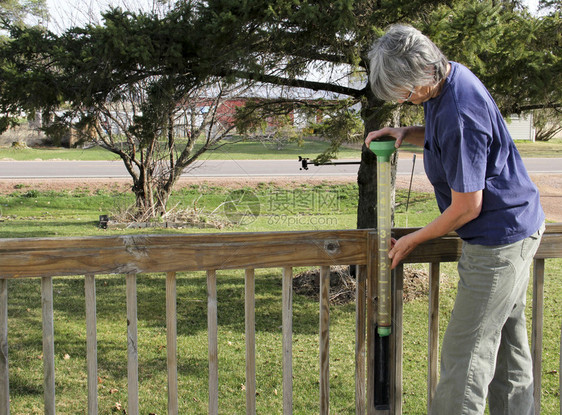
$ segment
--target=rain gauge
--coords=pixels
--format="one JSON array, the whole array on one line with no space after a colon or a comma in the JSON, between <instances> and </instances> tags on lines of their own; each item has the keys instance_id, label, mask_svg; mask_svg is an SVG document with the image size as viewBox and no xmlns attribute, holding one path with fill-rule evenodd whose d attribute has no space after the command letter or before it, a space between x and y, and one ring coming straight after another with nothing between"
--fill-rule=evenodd
<instances>
[{"instance_id":1,"label":"rain gauge","mask_svg":"<svg viewBox=\"0 0 562 415\"><path fill-rule=\"evenodd\" d=\"M396 149L394 139L384 139L370 142L370 149L377 155L377 220L378 242L378 284L377 331L380 337L384 337L390 335L391 331L391 280L390 259L388 258L391 242L391 176L390 157Z\"/></svg>"},{"instance_id":2,"label":"rain gauge","mask_svg":"<svg viewBox=\"0 0 562 415\"><path fill-rule=\"evenodd\" d=\"M377 329L374 337L375 361L374 397L375 410L390 410L390 380L389 363L390 355L389 336L391 332L391 264L388 254L391 244L391 176L390 157L395 151L395 139L383 139L370 142L370 149L377 155L377 222L378 248L377 257L378 261L377 308Z\"/></svg>"}]
</instances>

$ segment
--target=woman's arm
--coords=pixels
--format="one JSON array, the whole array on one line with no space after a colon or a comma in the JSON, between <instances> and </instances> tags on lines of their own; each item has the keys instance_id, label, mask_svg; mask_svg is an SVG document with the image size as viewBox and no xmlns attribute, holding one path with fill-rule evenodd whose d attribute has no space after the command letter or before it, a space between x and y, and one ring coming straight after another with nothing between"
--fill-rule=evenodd
<instances>
[{"instance_id":1,"label":"woman's arm","mask_svg":"<svg viewBox=\"0 0 562 415\"><path fill-rule=\"evenodd\" d=\"M397 240L389 252L389 257L392 261L391 268L393 268L411 252L415 247L421 243L444 235L459 228L465 224L479 216L482 206L482 190L468 193L459 193L451 189L452 197L451 205L438 217L433 221L424 227Z\"/></svg>"}]
</instances>

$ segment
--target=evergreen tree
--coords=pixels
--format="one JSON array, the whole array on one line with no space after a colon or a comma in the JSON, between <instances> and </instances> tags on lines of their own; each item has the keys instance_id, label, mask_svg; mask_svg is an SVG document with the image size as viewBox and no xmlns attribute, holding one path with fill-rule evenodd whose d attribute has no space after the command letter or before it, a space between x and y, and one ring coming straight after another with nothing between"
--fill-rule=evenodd
<instances>
[{"instance_id":1,"label":"evergreen tree","mask_svg":"<svg viewBox=\"0 0 562 415\"><path fill-rule=\"evenodd\" d=\"M552 13L547 19L530 15L519 1L497 0L419 1L366 1L308 2L281 0L271 2L223 0L210 0L199 10L201 30L205 32L209 47L204 49L211 55L217 51L214 70L219 74L291 87L330 92L349 98L348 105L359 101L366 134L370 131L390 124L400 124L402 119L419 118L419 112L407 105L401 107L376 100L367 84L368 66L366 55L372 41L392 23L406 23L414 25L431 37L451 59L465 64L479 76L491 91L504 115L544 107L557 108L562 101L561 92L560 14ZM360 196L358 212L358 227L374 227L376 223L375 205L376 189L374 156L364 149L358 179ZM337 74L343 79L355 78L363 81L350 84L335 78L318 81L311 70ZM340 106L335 114L343 114ZM279 110L276 102L273 110Z\"/></svg>"},{"instance_id":2,"label":"evergreen tree","mask_svg":"<svg viewBox=\"0 0 562 415\"><path fill-rule=\"evenodd\" d=\"M198 87L220 79L223 85L236 85L240 82L255 82L259 85L276 85L289 91L271 102L270 112L277 113L300 104L334 113L332 137L354 123L349 108L354 104L360 104L365 136L369 131L390 124L399 124L417 115L410 105L399 106L376 100L367 84L368 66L366 55L373 40L392 23L409 23L419 28L433 39L451 59L464 63L483 80L505 114L538 108L559 108L561 100L561 67L560 14L554 11L546 16L537 17L530 14L516 1L482 0L430 1L415 0L307 2L296 0L209 0L205 2L178 2L176 8L162 17L153 14L133 13L114 10L106 14L104 25L70 29L61 36L34 29L23 29L12 26L12 40L1 49L0 97L4 115L22 110L31 111L38 108L52 110L64 102L87 113L143 88L145 100L142 105L155 105L151 110L143 109L143 114L157 113L160 121L139 119L138 142L149 143L147 138L165 130L162 123L173 102ZM374 227L376 223L375 205L376 191L375 157L364 148L358 180L360 196L358 214L358 227ZM325 99L303 100L301 95L304 90L326 93ZM154 87L167 92L170 101L163 103L163 96L154 94ZM263 117L267 112L261 101L259 114ZM253 107L246 114L259 112Z\"/></svg>"},{"instance_id":3,"label":"evergreen tree","mask_svg":"<svg viewBox=\"0 0 562 415\"><path fill-rule=\"evenodd\" d=\"M46 0L0 0L0 21L9 22L13 24L24 25L26 18L33 17L44 21L48 16Z\"/></svg>"},{"instance_id":4,"label":"evergreen tree","mask_svg":"<svg viewBox=\"0 0 562 415\"><path fill-rule=\"evenodd\" d=\"M37 28L11 26L11 39L0 49L0 105L4 129L22 111L33 115L37 110L51 118L58 112L48 130L71 128L84 139L91 140L120 156L133 180L132 189L136 197L134 216L138 219L149 219L164 214L172 188L183 171L205 152L216 148L234 126L220 114L225 97L232 98L248 87L248 83L229 84L218 77L200 71L197 56L199 50L192 22L193 14L183 8L182 14L171 13L161 18L153 14L123 12L116 9L105 14L104 25L70 29L60 35Z\"/></svg>"}]
</instances>

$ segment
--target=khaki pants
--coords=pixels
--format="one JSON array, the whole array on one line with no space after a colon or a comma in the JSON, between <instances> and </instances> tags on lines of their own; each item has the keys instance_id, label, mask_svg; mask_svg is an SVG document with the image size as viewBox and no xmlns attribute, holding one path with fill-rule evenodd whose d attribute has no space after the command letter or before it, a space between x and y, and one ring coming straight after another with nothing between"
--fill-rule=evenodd
<instances>
[{"instance_id":1,"label":"khaki pants","mask_svg":"<svg viewBox=\"0 0 562 415\"><path fill-rule=\"evenodd\" d=\"M526 294L529 278L529 267L538 247L545 226L533 235L516 243L498 246L486 246L464 243L461 258L458 265L459 277L458 291L450 321L444 336L441 359L441 374L430 413L434 415L468 415L484 413L487 397L491 415L534 415L532 367L525 317Z\"/></svg>"}]
</instances>

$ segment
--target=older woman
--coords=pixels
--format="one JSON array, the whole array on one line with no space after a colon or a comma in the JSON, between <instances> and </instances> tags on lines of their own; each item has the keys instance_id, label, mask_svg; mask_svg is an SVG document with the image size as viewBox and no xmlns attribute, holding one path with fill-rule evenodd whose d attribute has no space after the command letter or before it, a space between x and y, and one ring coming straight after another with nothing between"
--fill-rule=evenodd
<instances>
[{"instance_id":1,"label":"older woman","mask_svg":"<svg viewBox=\"0 0 562 415\"><path fill-rule=\"evenodd\" d=\"M424 104L425 126L386 128L368 134L366 144L385 135L394 137L398 148L403 141L424 147L424 164L426 173L433 186L441 215L423 228L394 242L389 254L393 268L420 243L456 230L463 241L462 255L458 263L459 283L454 308L443 340L440 379L431 409L431 414L483 414L488 397L490 414L534 414L532 368L524 312L530 264L539 244L544 227L544 214L540 204L538 191L530 179L498 109L490 94L477 77L461 64L448 61L441 51L423 34L410 26L396 25L375 42L370 53L370 84L376 96L383 100Z\"/></svg>"}]
</instances>

